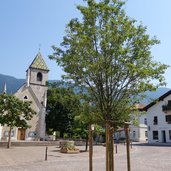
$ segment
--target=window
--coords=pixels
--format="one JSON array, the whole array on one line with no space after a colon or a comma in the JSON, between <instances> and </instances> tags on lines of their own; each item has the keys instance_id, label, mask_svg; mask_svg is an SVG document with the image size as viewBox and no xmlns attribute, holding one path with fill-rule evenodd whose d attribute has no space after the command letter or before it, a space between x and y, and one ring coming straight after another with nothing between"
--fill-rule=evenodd
<instances>
[{"instance_id":1,"label":"window","mask_svg":"<svg viewBox=\"0 0 171 171\"><path fill-rule=\"evenodd\" d=\"M144 118L144 124L147 125L147 118Z\"/></svg>"},{"instance_id":2,"label":"window","mask_svg":"<svg viewBox=\"0 0 171 171\"><path fill-rule=\"evenodd\" d=\"M8 137L9 135L9 131L5 131L4 134L5 137ZM11 137L14 137L14 131L11 131Z\"/></svg>"},{"instance_id":3,"label":"window","mask_svg":"<svg viewBox=\"0 0 171 171\"><path fill-rule=\"evenodd\" d=\"M24 96L24 99L28 99L28 97L26 96Z\"/></svg>"},{"instance_id":4,"label":"window","mask_svg":"<svg viewBox=\"0 0 171 171\"><path fill-rule=\"evenodd\" d=\"M145 137L148 137L148 133L149 132L145 131Z\"/></svg>"},{"instance_id":5,"label":"window","mask_svg":"<svg viewBox=\"0 0 171 171\"><path fill-rule=\"evenodd\" d=\"M135 139L136 135L136 132L134 130L133 132L133 136Z\"/></svg>"},{"instance_id":6,"label":"window","mask_svg":"<svg viewBox=\"0 0 171 171\"><path fill-rule=\"evenodd\" d=\"M35 131L31 131L28 133L28 137L35 137L36 136L36 132Z\"/></svg>"},{"instance_id":7,"label":"window","mask_svg":"<svg viewBox=\"0 0 171 171\"><path fill-rule=\"evenodd\" d=\"M157 116L154 116L153 124L156 125L158 124L158 120Z\"/></svg>"},{"instance_id":8,"label":"window","mask_svg":"<svg viewBox=\"0 0 171 171\"><path fill-rule=\"evenodd\" d=\"M171 130L169 130L169 138L171 141Z\"/></svg>"},{"instance_id":9,"label":"window","mask_svg":"<svg viewBox=\"0 0 171 171\"><path fill-rule=\"evenodd\" d=\"M166 122L168 122L168 124L171 124L171 115L166 115L165 118L166 118Z\"/></svg>"},{"instance_id":10,"label":"window","mask_svg":"<svg viewBox=\"0 0 171 171\"><path fill-rule=\"evenodd\" d=\"M170 106L171 104L171 100L168 100L168 106Z\"/></svg>"},{"instance_id":11,"label":"window","mask_svg":"<svg viewBox=\"0 0 171 171\"><path fill-rule=\"evenodd\" d=\"M153 140L158 140L158 131L153 131Z\"/></svg>"},{"instance_id":12,"label":"window","mask_svg":"<svg viewBox=\"0 0 171 171\"><path fill-rule=\"evenodd\" d=\"M42 81L42 76L43 78L42 73L38 72L37 77L37 81Z\"/></svg>"}]
</instances>

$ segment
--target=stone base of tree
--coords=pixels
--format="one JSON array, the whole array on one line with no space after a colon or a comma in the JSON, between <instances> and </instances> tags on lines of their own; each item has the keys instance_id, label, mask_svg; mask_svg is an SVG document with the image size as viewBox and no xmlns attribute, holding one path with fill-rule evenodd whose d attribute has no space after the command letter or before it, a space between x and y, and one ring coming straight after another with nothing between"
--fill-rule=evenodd
<instances>
[{"instance_id":1,"label":"stone base of tree","mask_svg":"<svg viewBox=\"0 0 171 171\"><path fill-rule=\"evenodd\" d=\"M73 154L78 153L81 151L79 149L75 148L74 143L74 141L65 141L61 143L60 144L60 148L61 146L60 152L63 153L72 153Z\"/></svg>"},{"instance_id":2,"label":"stone base of tree","mask_svg":"<svg viewBox=\"0 0 171 171\"><path fill-rule=\"evenodd\" d=\"M80 150L78 149L71 150L66 148L61 148L60 152L63 153L75 154L80 152Z\"/></svg>"}]
</instances>

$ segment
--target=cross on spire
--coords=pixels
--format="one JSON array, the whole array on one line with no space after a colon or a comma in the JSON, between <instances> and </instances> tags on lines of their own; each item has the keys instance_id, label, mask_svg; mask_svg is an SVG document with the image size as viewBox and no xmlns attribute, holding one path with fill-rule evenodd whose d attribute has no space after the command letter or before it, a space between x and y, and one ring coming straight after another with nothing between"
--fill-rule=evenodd
<instances>
[{"instance_id":1,"label":"cross on spire","mask_svg":"<svg viewBox=\"0 0 171 171\"><path fill-rule=\"evenodd\" d=\"M39 44L39 48L38 50L40 53L41 45L42 44Z\"/></svg>"}]
</instances>

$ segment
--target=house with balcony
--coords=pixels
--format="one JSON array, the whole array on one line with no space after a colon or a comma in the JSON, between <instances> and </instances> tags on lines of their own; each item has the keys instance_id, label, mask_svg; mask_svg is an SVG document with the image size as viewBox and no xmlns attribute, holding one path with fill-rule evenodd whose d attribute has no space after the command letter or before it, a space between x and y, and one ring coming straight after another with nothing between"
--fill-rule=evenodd
<instances>
[{"instance_id":1,"label":"house with balcony","mask_svg":"<svg viewBox=\"0 0 171 171\"><path fill-rule=\"evenodd\" d=\"M154 101L150 103L143 108L146 112L147 119L148 123L147 122L148 128L148 142L151 143L171 143L171 90L170 90L164 94Z\"/></svg>"}]
</instances>

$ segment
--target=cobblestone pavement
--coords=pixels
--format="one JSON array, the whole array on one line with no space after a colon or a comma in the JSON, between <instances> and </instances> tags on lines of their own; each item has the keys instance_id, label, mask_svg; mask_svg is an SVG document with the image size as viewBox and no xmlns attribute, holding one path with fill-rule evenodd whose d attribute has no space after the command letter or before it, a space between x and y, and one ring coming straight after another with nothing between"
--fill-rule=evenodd
<instances>
[{"instance_id":1,"label":"cobblestone pavement","mask_svg":"<svg viewBox=\"0 0 171 171\"><path fill-rule=\"evenodd\" d=\"M88 171L88 152L82 152L78 154L64 154L59 152L59 148L54 146L48 146L48 159L49 160L45 161L45 148L47 147L41 146L36 146L32 147L12 147L11 149L7 149L4 147L0 147L0 171ZM131 171L171 171L171 146L153 146L143 145L137 144L132 146L134 147L130 150L131 152ZM105 171L105 147L101 146L94 146L93 171ZM115 153L115 171L127 171L126 150L126 145L118 145L118 154ZM85 147L79 146L78 148L83 151Z\"/></svg>"}]
</instances>

